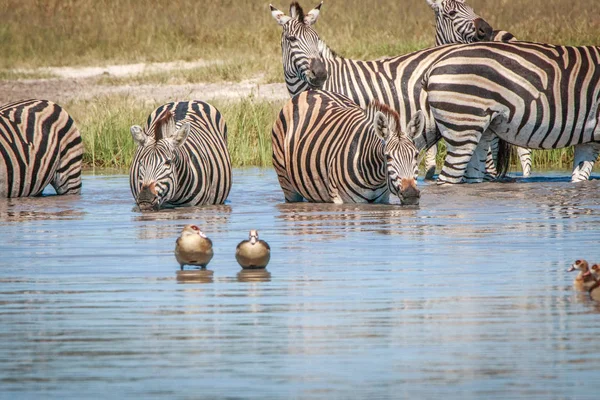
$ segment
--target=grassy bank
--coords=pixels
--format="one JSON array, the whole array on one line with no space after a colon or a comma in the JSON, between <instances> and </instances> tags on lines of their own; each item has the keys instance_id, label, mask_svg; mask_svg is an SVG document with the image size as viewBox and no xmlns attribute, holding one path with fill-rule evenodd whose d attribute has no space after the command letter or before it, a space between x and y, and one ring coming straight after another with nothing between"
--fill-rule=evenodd
<instances>
[{"instance_id":1,"label":"grassy bank","mask_svg":"<svg viewBox=\"0 0 600 400\"><path fill-rule=\"evenodd\" d=\"M125 169L130 165L135 149L129 130L131 125L136 124L143 126L149 113L160 104L152 102L142 102L132 97L113 96L82 102L67 104L66 108L76 121L82 135L85 150L84 163L89 166ZM239 101L232 102L218 101L212 102L223 114L228 126L228 147L231 155L232 163L235 167L252 166L271 166L271 127L282 105L278 102L257 101L250 97Z\"/></svg>"},{"instance_id":2,"label":"grassy bank","mask_svg":"<svg viewBox=\"0 0 600 400\"><path fill-rule=\"evenodd\" d=\"M127 169L131 162L135 148L129 132L129 127L134 124L143 125L149 113L160 104L151 102L142 102L131 97L108 97L92 101L67 104L67 108L75 119L82 134L85 148L84 161L87 166ZM228 146L234 167L255 166L262 166L266 167L271 165L271 128L282 106L281 102L259 101L250 97L239 101L215 101L211 103L219 109L226 120L228 128ZM533 151L533 169L554 169L571 168L573 157L573 148L567 148L548 151ZM441 142L437 165L442 166L445 153L445 145ZM518 160L514 156L511 171L519 171Z\"/></svg>"},{"instance_id":3,"label":"grassy bank","mask_svg":"<svg viewBox=\"0 0 600 400\"><path fill-rule=\"evenodd\" d=\"M148 0L80 0L74 1L52 0L5 0L0 3L2 19L0 30L0 68L54 66L206 59L231 60L249 60L253 72L268 73L279 69L280 56L279 41L281 31L272 18L266 1L247 0L231 1L193 0L174 0L164 3ZM398 55L432 45L434 41L434 16L425 0L400 1L380 0L375 3L358 0L335 1L329 0L324 4L317 28L322 37L341 54L349 57L369 59L387 55ZM600 44L600 21L596 16L597 0L517 0L492 2L481 0L467 0L494 27L512 31L519 39L566 44ZM287 11L290 0L272 2L279 8ZM307 11L319 2L314 1L300 1Z\"/></svg>"}]
</instances>

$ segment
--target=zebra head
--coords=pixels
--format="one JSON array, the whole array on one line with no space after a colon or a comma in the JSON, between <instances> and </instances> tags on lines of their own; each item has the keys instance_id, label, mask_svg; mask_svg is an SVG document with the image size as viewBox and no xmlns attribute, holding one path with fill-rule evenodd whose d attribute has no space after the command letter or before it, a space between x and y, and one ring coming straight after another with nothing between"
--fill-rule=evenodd
<instances>
[{"instance_id":1,"label":"zebra head","mask_svg":"<svg viewBox=\"0 0 600 400\"><path fill-rule=\"evenodd\" d=\"M290 16L286 15L281 11L270 5L272 17L282 26L281 41L284 73L289 92L293 95L310 88L315 89L321 88L327 79L327 70L321 52L319 36L312 26L318 19L322 2L309 12L305 14L298 2L293 2L290 7Z\"/></svg>"},{"instance_id":2,"label":"zebra head","mask_svg":"<svg viewBox=\"0 0 600 400\"><path fill-rule=\"evenodd\" d=\"M478 15L474 11L471 7L465 4L464 0L426 0L430 6L435 11L436 19L436 45L452 44L457 43L470 43L480 41L488 41L492 39L493 31L492 27Z\"/></svg>"},{"instance_id":3,"label":"zebra head","mask_svg":"<svg viewBox=\"0 0 600 400\"><path fill-rule=\"evenodd\" d=\"M168 111L145 131L139 126L135 125L130 128L133 139L138 145L130 172L130 184L132 193L141 211L158 210L167 202L173 198L178 186L178 176L177 171L181 166L182 162L179 149L184 143L190 132L191 126L188 121L177 128L172 112Z\"/></svg>"},{"instance_id":4,"label":"zebra head","mask_svg":"<svg viewBox=\"0 0 600 400\"><path fill-rule=\"evenodd\" d=\"M388 187L392 194L397 195L403 205L414 205L419 204L420 192L417 188L418 164L418 158L419 152L413 142L422 134L425 126L425 118L422 111L418 111L412 118L407 127L407 133L403 133L400 129L400 122L399 115L388 107L375 102L374 106L377 110L374 119L375 134L384 142L383 152L386 160L387 180Z\"/></svg>"}]
</instances>

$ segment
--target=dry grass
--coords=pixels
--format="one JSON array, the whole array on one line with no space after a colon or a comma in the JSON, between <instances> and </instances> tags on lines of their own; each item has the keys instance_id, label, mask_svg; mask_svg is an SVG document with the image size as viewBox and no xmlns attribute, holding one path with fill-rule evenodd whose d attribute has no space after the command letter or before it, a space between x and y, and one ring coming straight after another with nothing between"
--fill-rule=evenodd
<instances>
[{"instance_id":1,"label":"dry grass","mask_svg":"<svg viewBox=\"0 0 600 400\"><path fill-rule=\"evenodd\" d=\"M280 29L271 17L267 1L246 0L217 2L212 0L174 0L167 2L148 0L5 0L0 3L0 13L3 21L0 27L0 68L101 64L106 63L208 59L240 59L263 60L253 66L256 72L279 68L280 56L279 43ZM335 1L329 0L324 4L317 28L321 35L335 50L348 57L368 59L388 55L398 55L433 44L434 24L433 13L424 0L401 1L381 0L375 3L358 0ZM596 15L597 0L501 0L497 1L469 0L470 5L495 27L510 30L520 39L569 44L600 44L600 22ZM277 8L287 9L289 2L274 1ZM307 10L318 2L303 2Z\"/></svg>"}]
</instances>

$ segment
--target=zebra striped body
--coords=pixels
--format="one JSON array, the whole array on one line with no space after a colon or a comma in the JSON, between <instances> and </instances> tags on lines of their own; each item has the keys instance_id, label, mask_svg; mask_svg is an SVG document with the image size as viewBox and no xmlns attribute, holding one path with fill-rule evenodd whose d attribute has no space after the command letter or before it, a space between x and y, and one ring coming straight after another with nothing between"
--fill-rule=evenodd
<instances>
[{"instance_id":1,"label":"zebra striped body","mask_svg":"<svg viewBox=\"0 0 600 400\"><path fill-rule=\"evenodd\" d=\"M273 162L287 202L307 200L313 202L356 203L387 203L391 192L399 197L403 204L417 204L419 195L416 185L418 151L412 142L423 130L424 120L422 113L418 113L409 126L409 136L400 132L398 115L386 106L371 103L366 109L361 108L350 99L340 94L318 90L311 90L294 97L285 105L274 125L272 137L274 158Z\"/></svg>"},{"instance_id":2,"label":"zebra striped body","mask_svg":"<svg viewBox=\"0 0 600 400\"><path fill-rule=\"evenodd\" d=\"M453 49L438 60L430 69L424 80L428 106L441 134L448 143L448 156L438 179L440 183L459 183L465 181L465 168L474 151L477 158L481 159L481 149L494 133L507 142L520 146L537 149L561 148L576 145L573 181L587 180L600 149L599 107L600 103L600 47L573 47L521 42L506 43L488 42Z\"/></svg>"},{"instance_id":3,"label":"zebra striped body","mask_svg":"<svg viewBox=\"0 0 600 400\"><path fill-rule=\"evenodd\" d=\"M79 194L81 189L81 169L83 148L81 136L73 120L63 108L52 102L44 100L24 100L0 107L0 197L16 197L39 196L48 184L52 185L58 194Z\"/></svg>"},{"instance_id":4,"label":"zebra striped body","mask_svg":"<svg viewBox=\"0 0 600 400\"><path fill-rule=\"evenodd\" d=\"M225 203L231 187L231 162L227 147L227 130L225 122L218 110L205 102L197 101L169 103L159 107L150 114L144 129L135 125L131 129L134 140L138 145L130 171L130 185L133 196L141 210L156 210L166 205L177 206L190 206Z\"/></svg>"},{"instance_id":5,"label":"zebra striped body","mask_svg":"<svg viewBox=\"0 0 600 400\"><path fill-rule=\"evenodd\" d=\"M426 0L435 12L436 22L436 46L457 43L469 43L488 39L500 42L510 42L518 40L511 33L504 31L493 31L490 36L491 27L487 23L474 13L473 9L462 0ZM487 154L486 163L486 179L492 179L497 176L497 167L499 146L498 137L494 136L490 142L490 149ZM531 150L525 148L517 147L517 152L522 168L524 178L531 174ZM436 167L437 146L432 146L426 153L426 179L433 179ZM475 31L470 27L475 24ZM476 34L480 37L474 38Z\"/></svg>"},{"instance_id":6,"label":"zebra striped body","mask_svg":"<svg viewBox=\"0 0 600 400\"><path fill-rule=\"evenodd\" d=\"M337 55L321 40L312 26L317 20L320 12L321 4L306 14L297 3L292 3L289 17L271 5L272 16L283 28L281 40L284 75L289 94L293 97L305 90L319 88L345 95L364 108L372 101L376 100L390 107L399 113L401 127L407 126L410 117L421 109L421 97L422 79L429 66L454 47L444 46L428 49L397 57L392 57L371 61L364 61L347 59ZM465 23L456 18L453 22L458 24L460 31L452 34L456 41L458 36L463 35L462 42L468 42L474 40L488 40L491 36L491 27L481 19L476 26L473 19L467 19ZM439 137L435 132L435 125L431 124L427 137L430 141L418 145L429 147L436 143ZM486 31L483 36L477 34L477 27L481 27ZM479 17L470 11L468 18Z\"/></svg>"}]
</instances>

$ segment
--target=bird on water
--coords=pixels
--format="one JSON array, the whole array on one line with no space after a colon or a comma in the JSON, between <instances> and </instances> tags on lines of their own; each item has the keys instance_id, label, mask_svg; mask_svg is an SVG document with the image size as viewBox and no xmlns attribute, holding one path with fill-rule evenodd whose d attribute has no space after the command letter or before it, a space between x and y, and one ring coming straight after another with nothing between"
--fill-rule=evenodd
<instances>
[{"instance_id":1,"label":"bird on water","mask_svg":"<svg viewBox=\"0 0 600 400\"><path fill-rule=\"evenodd\" d=\"M236 249L236 261L245 269L254 269L265 268L269 262L270 258L270 246L263 240L259 240L258 230L251 230L249 233L249 239L239 243Z\"/></svg>"},{"instance_id":2,"label":"bird on water","mask_svg":"<svg viewBox=\"0 0 600 400\"><path fill-rule=\"evenodd\" d=\"M186 225L183 229L180 235L176 242L175 255L182 271L185 265L193 265L205 268L211 260L213 255L212 241L195 225Z\"/></svg>"}]
</instances>

